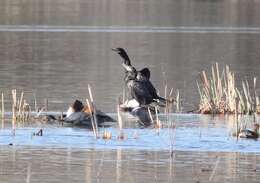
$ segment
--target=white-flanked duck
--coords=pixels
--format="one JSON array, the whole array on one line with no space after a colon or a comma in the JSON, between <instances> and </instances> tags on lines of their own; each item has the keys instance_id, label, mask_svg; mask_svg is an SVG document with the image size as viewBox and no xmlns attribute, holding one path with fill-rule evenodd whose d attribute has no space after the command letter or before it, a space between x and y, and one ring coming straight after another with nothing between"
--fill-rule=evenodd
<instances>
[{"instance_id":1,"label":"white-flanked duck","mask_svg":"<svg viewBox=\"0 0 260 183\"><path fill-rule=\"evenodd\" d=\"M91 118L91 112L93 115L93 109L89 109L88 107L83 105L81 101L77 100L75 100L75 102L70 106L64 119L64 123L67 125L77 126L86 127L92 127ZM96 110L96 117L98 125L101 126L105 122L115 122L115 120L114 119L103 112L99 110Z\"/></svg>"},{"instance_id":2,"label":"white-flanked duck","mask_svg":"<svg viewBox=\"0 0 260 183\"><path fill-rule=\"evenodd\" d=\"M259 138L259 126L260 128L259 124L254 124L254 126L253 130L248 129L244 129L240 130L239 134L237 135L241 138L248 138L255 139Z\"/></svg>"}]
</instances>

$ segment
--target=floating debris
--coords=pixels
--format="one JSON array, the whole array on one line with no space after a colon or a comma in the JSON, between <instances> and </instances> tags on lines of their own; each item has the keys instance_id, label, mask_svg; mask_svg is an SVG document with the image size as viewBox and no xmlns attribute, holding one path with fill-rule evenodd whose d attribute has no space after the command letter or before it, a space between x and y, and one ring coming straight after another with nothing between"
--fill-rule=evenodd
<instances>
[{"instance_id":1,"label":"floating debris","mask_svg":"<svg viewBox=\"0 0 260 183\"><path fill-rule=\"evenodd\" d=\"M107 140L112 138L112 133L108 131L105 130L103 133L102 138Z\"/></svg>"}]
</instances>

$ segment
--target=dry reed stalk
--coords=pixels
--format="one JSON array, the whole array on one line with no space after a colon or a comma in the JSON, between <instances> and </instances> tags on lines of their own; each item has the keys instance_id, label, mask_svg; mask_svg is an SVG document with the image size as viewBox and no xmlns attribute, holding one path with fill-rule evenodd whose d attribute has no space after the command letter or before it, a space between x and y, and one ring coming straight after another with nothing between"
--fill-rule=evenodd
<instances>
[{"instance_id":1,"label":"dry reed stalk","mask_svg":"<svg viewBox=\"0 0 260 183\"><path fill-rule=\"evenodd\" d=\"M229 113L233 113L235 112L236 104L236 98L237 96L235 84L235 77L234 73L233 73L229 71L229 67L227 65L226 68L227 66L226 72L227 76L226 74L227 80L227 97L226 95L228 108Z\"/></svg>"},{"instance_id":2,"label":"dry reed stalk","mask_svg":"<svg viewBox=\"0 0 260 183\"><path fill-rule=\"evenodd\" d=\"M18 120L19 122L22 118L22 113L23 99L24 93L22 90L20 97L20 99L18 101L18 115L17 118L18 116Z\"/></svg>"},{"instance_id":3,"label":"dry reed stalk","mask_svg":"<svg viewBox=\"0 0 260 183\"><path fill-rule=\"evenodd\" d=\"M4 121L5 115L4 102L4 94L3 91L1 96L2 96L1 104L2 102L1 113L1 119L2 125L1 126L3 130L4 126Z\"/></svg>"},{"instance_id":4,"label":"dry reed stalk","mask_svg":"<svg viewBox=\"0 0 260 183\"><path fill-rule=\"evenodd\" d=\"M30 112L30 106L24 98L22 110L22 116L23 122L24 122L29 120Z\"/></svg>"},{"instance_id":5,"label":"dry reed stalk","mask_svg":"<svg viewBox=\"0 0 260 183\"><path fill-rule=\"evenodd\" d=\"M98 136L96 126L94 121L94 117L91 108L92 110L90 103L88 99L86 99L87 104L89 109L90 109L90 117L92 126L93 132L96 138L98 138Z\"/></svg>"},{"instance_id":6,"label":"dry reed stalk","mask_svg":"<svg viewBox=\"0 0 260 183\"><path fill-rule=\"evenodd\" d=\"M156 131L158 135L159 135L161 127L162 127L162 125L159 119L158 114L158 109L159 108L155 107L156 117Z\"/></svg>"},{"instance_id":7,"label":"dry reed stalk","mask_svg":"<svg viewBox=\"0 0 260 183\"><path fill-rule=\"evenodd\" d=\"M151 123L153 123L153 119L149 106L148 108L148 112L150 119Z\"/></svg>"},{"instance_id":8,"label":"dry reed stalk","mask_svg":"<svg viewBox=\"0 0 260 183\"><path fill-rule=\"evenodd\" d=\"M238 115L238 110L239 100L240 99L236 98L236 102L235 115L236 130L236 137L238 141L239 132L239 128Z\"/></svg>"},{"instance_id":9,"label":"dry reed stalk","mask_svg":"<svg viewBox=\"0 0 260 183\"><path fill-rule=\"evenodd\" d=\"M1 97L2 101L1 99L1 105L2 103L1 108L1 118L4 119L5 117L5 113L4 100L4 94L2 91Z\"/></svg>"},{"instance_id":10,"label":"dry reed stalk","mask_svg":"<svg viewBox=\"0 0 260 183\"><path fill-rule=\"evenodd\" d=\"M16 117L17 113L16 115L17 109L17 94L16 89L13 89L12 92L13 103L12 106L12 125L13 135L15 135L16 126L16 122L17 116Z\"/></svg>"},{"instance_id":11,"label":"dry reed stalk","mask_svg":"<svg viewBox=\"0 0 260 183\"><path fill-rule=\"evenodd\" d=\"M44 103L44 107L46 112L48 112L48 98L45 98Z\"/></svg>"},{"instance_id":12,"label":"dry reed stalk","mask_svg":"<svg viewBox=\"0 0 260 183\"><path fill-rule=\"evenodd\" d=\"M177 91L175 99L176 98L175 106L176 104L176 112L180 112L181 111L180 108L180 94L178 89Z\"/></svg>"},{"instance_id":13,"label":"dry reed stalk","mask_svg":"<svg viewBox=\"0 0 260 183\"><path fill-rule=\"evenodd\" d=\"M122 118L120 112L120 107L121 106L117 105L117 114L118 118L119 132L118 139L125 139L125 136L123 132L123 123Z\"/></svg>"},{"instance_id":14,"label":"dry reed stalk","mask_svg":"<svg viewBox=\"0 0 260 183\"><path fill-rule=\"evenodd\" d=\"M99 134L97 121L96 114L96 108L95 108L92 92L91 87L88 83L88 88L90 100L90 104L91 108L89 108L93 110L93 114L94 124L96 131L96 135L98 136L96 136L98 139Z\"/></svg>"},{"instance_id":15,"label":"dry reed stalk","mask_svg":"<svg viewBox=\"0 0 260 183\"><path fill-rule=\"evenodd\" d=\"M171 112L172 108L172 105L173 107L174 103L169 103L167 107L166 120L167 120L169 136L171 144L170 142L170 153L171 161L173 160L174 156L174 151L173 147L174 149L175 134L175 130L173 122L170 118L170 115L169 115L172 111ZM172 87L168 96L168 98L172 98L173 89ZM176 98L175 102L178 103L178 104L175 105L177 106L179 104L179 97L176 97ZM180 91L176 92L179 93L179 92Z\"/></svg>"},{"instance_id":16,"label":"dry reed stalk","mask_svg":"<svg viewBox=\"0 0 260 183\"><path fill-rule=\"evenodd\" d=\"M36 95L37 94L33 93L34 101L34 108L35 112L38 112L38 108L37 103Z\"/></svg>"},{"instance_id":17,"label":"dry reed stalk","mask_svg":"<svg viewBox=\"0 0 260 183\"><path fill-rule=\"evenodd\" d=\"M236 107L236 98L239 97L239 106L236 112L246 114L251 114L257 111L257 104L259 100L256 96L256 78L254 78L254 96L251 96L250 88L248 81L242 81L242 91L239 91L236 86L235 79L235 73L231 72L229 67L227 64L224 69L221 77L220 75L218 63L211 67L211 77L207 77L205 70L200 75L201 85L197 82L198 89L200 97L199 111L202 113L215 113L219 114L228 113L235 113Z\"/></svg>"},{"instance_id":18,"label":"dry reed stalk","mask_svg":"<svg viewBox=\"0 0 260 183\"><path fill-rule=\"evenodd\" d=\"M171 97L173 92L173 88L172 87L169 93L169 97Z\"/></svg>"},{"instance_id":19,"label":"dry reed stalk","mask_svg":"<svg viewBox=\"0 0 260 183\"><path fill-rule=\"evenodd\" d=\"M165 79L164 95L164 96L166 100L165 113L166 115L167 111L168 104L167 99L167 93L168 87Z\"/></svg>"},{"instance_id":20,"label":"dry reed stalk","mask_svg":"<svg viewBox=\"0 0 260 183\"><path fill-rule=\"evenodd\" d=\"M247 113L250 113L248 112L252 110L250 108L251 106L251 100L249 92L249 88L248 83L247 81L243 82L245 81L242 81L242 85L245 99L245 104Z\"/></svg>"},{"instance_id":21,"label":"dry reed stalk","mask_svg":"<svg viewBox=\"0 0 260 183\"><path fill-rule=\"evenodd\" d=\"M123 97L122 101L123 99L122 104L126 103L125 102L126 98L126 91L124 86L123 91Z\"/></svg>"},{"instance_id":22,"label":"dry reed stalk","mask_svg":"<svg viewBox=\"0 0 260 183\"><path fill-rule=\"evenodd\" d=\"M254 104L253 108L254 114L254 122L256 122L257 108L257 100L256 85L256 79L258 78L254 77L253 81L253 85L254 93L253 92L254 96L253 95L254 102L253 100Z\"/></svg>"}]
</instances>

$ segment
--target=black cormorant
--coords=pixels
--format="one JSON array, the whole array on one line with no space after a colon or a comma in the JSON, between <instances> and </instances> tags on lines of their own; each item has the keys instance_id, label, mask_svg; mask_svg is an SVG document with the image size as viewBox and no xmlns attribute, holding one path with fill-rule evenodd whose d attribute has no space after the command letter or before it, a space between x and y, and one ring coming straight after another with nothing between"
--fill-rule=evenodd
<instances>
[{"instance_id":1,"label":"black cormorant","mask_svg":"<svg viewBox=\"0 0 260 183\"><path fill-rule=\"evenodd\" d=\"M112 50L117 52L124 60L123 64L121 65L124 67L125 71L125 80L128 87L130 91L131 96L136 100L137 100L140 105L148 105L154 102L155 102L162 106L165 106L166 101L167 100L163 98L158 96L156 90L153 85L150 81L150 70L147 68L143 68L142 70L138 71L131 65L131 62L126 52L123 48L115 48L117 49L112 49Z\"/></svg>"}]
</instances>

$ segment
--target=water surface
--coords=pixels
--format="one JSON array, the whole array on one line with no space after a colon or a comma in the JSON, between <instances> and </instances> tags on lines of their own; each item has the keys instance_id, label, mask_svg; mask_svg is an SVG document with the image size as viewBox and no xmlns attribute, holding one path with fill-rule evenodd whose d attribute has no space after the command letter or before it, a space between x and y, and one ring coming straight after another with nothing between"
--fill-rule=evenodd
<instances>
[{"instance_id":1,"label":"water surface","mask_svg":"<svg viewBox=\"0 0 260 183\"><path fill-rule=\"evenodd\" d=\"M122 61L110 48L123 47L127 49L134 65L138 68L149 67L152 73L151 80L163 96L165 79L169 89L180 90L184 111L196 108L199 100L196 81L200 72L205 69L209 72L213 63L218 62L221 68L228 63L237 77L237 83L240 87L240 80L245 79L252 81L253 76L260 77L260 20L260 1L235 0L231 1L177 0L130 0L53 0L0 0L0 92L5 92L6 111L10 111L10 90L14 88L25 91L25 97L32 107L35 97L39 106L43 106L45 97L49 99L49 110L63 111L76 99L84 100L88 96L87 85L91 83L95 102L98 108L106 112L115 113L118 96L122 95L124 74L121 65ZM106 129L112 133L112 140L95 139L91 130L51 125L31 123L18 125L14 136L9 122L1 124L0 135L0 182L142 182L242 182L259 182L260 141L236 139L232 137L233 121L224 117L213 118L199 115L172 115L171 120L177 125L175 129L162 128L158 135L153 128L141 129L134 123L126 123L123 130L127 137L125 140L117 140L118 130L116 124ZM33 136L33 134L43 127L43 136ZM175 150L172 159L170 150ZM256 88L259 93L259 80Z\"/></svg>"},{"instance_id":2,"label":"water surface","mask_svg":"<svg viewBox=\"0 0 260 183\"><path fill-rule=\"evenodd\" d=\"M140 128L134 120L128 119L130 120L124 119L123 130L125 140L117 139L120 133L117 123L112 124L112 126L108 128L100 128L100 138L96 139L92 131L93 130L75 127L66 127L59 124L47 124L33 123L17 124L17 128L15 131L15 136L13 135L13 131L9 123L3 125L6 127L0 130L0 145L5 146L11 145L17 147L33 147L56 148L96 149L127 149L161 151L170 151L174 150L183 151L201 151L224 152L251 152L258 153L260 148L260 144L258 140L244 139L238 139L232 135L234 134L236 127L234 121L234 116L213 117L201 115L173 114L170 117L171 124L164 122L163 123L163 129L145 128ZM248 128L252 127L252 117L245 117L242 124ZM112 138L109 140L102 139L102 135L105 130L112 134ZM43 130L43 136L33 136L33 133L37 132L41 127ZM160 116L160 118L163 122L165 116ZM174 124L174 128L170 127Z\"/></svg>"},{"instance_id":3,"label":"water surface","mask_svg":"<svg viewBox=\"0 0 260 183\"><path fill-rule=\"evenodd\" d=\"M202 115L180 115L175 114L170 116L176 127L173 129L167 128L167 124L164 123L165 128L160 129L159 134L156 129L151 128L141 129L132 121L128 123L124 123L123 131L126 137L123 141L117 138L119 131L116 124L106 129L100 129L101 134L104 130L112 132L112 139L106 140L101 138L95 139L92 131L85 129L66 127L55 124L50 125L46 124L21 124L17 126L15 136L13 136L12 129L9 123L5 124L5 128L0 130L0 182L72 182L185 182L227 182L232 183L255 182L259 182L259 163L260 159L259 152L260 145L259 140L241 139L237 139L230 134L234 126L233 116L222 116L214 117ZM33 136L41 127L43 130L43 136ZM159 116L162 120L166 116Z\"/></svg>"},{"instance_id":4,"label":"water surface","mask_svg":"<svg viewBox=\"0 0 260 183\"><path fill-rule=\"evenodd\" d=\"M16 1L1 0L0 5L0 90L9 95L11 87L24 90L28 101L33 104L33 93L35 94L39 105L43 104L44 98L49 98L50 109L62 111L77 98L83 100L87 97L87 84L91 84L94 92L94 98L99 108L107 112L115 112L117 98L122 95L123 81L123 72L119 56L112 52L110 48L119 47L126 48L135 66L139 69L143 67L150 67L152 74L150 78L160 92L164 96L164 80L166 80L169 88L173 87L174 91L180 90L183 103L184 111L193 109L197 106L199 99L196 82L199 73L204 69L209 71L212 64L219 62L220 68L229 63L239 80L247 78L252 81L253 76L260 77L259 60L260 38L259 33L260 5L259 1L212 1L190 0L178 1L166 0L159 2L155 0L147 1L143 0L139 1L113 0L108 2L103 0L79 0L75 1L69 0L63 1L35 0ZM10 102L10 97L6 96L6 100Z\"/></svg>"}]
</instances>

